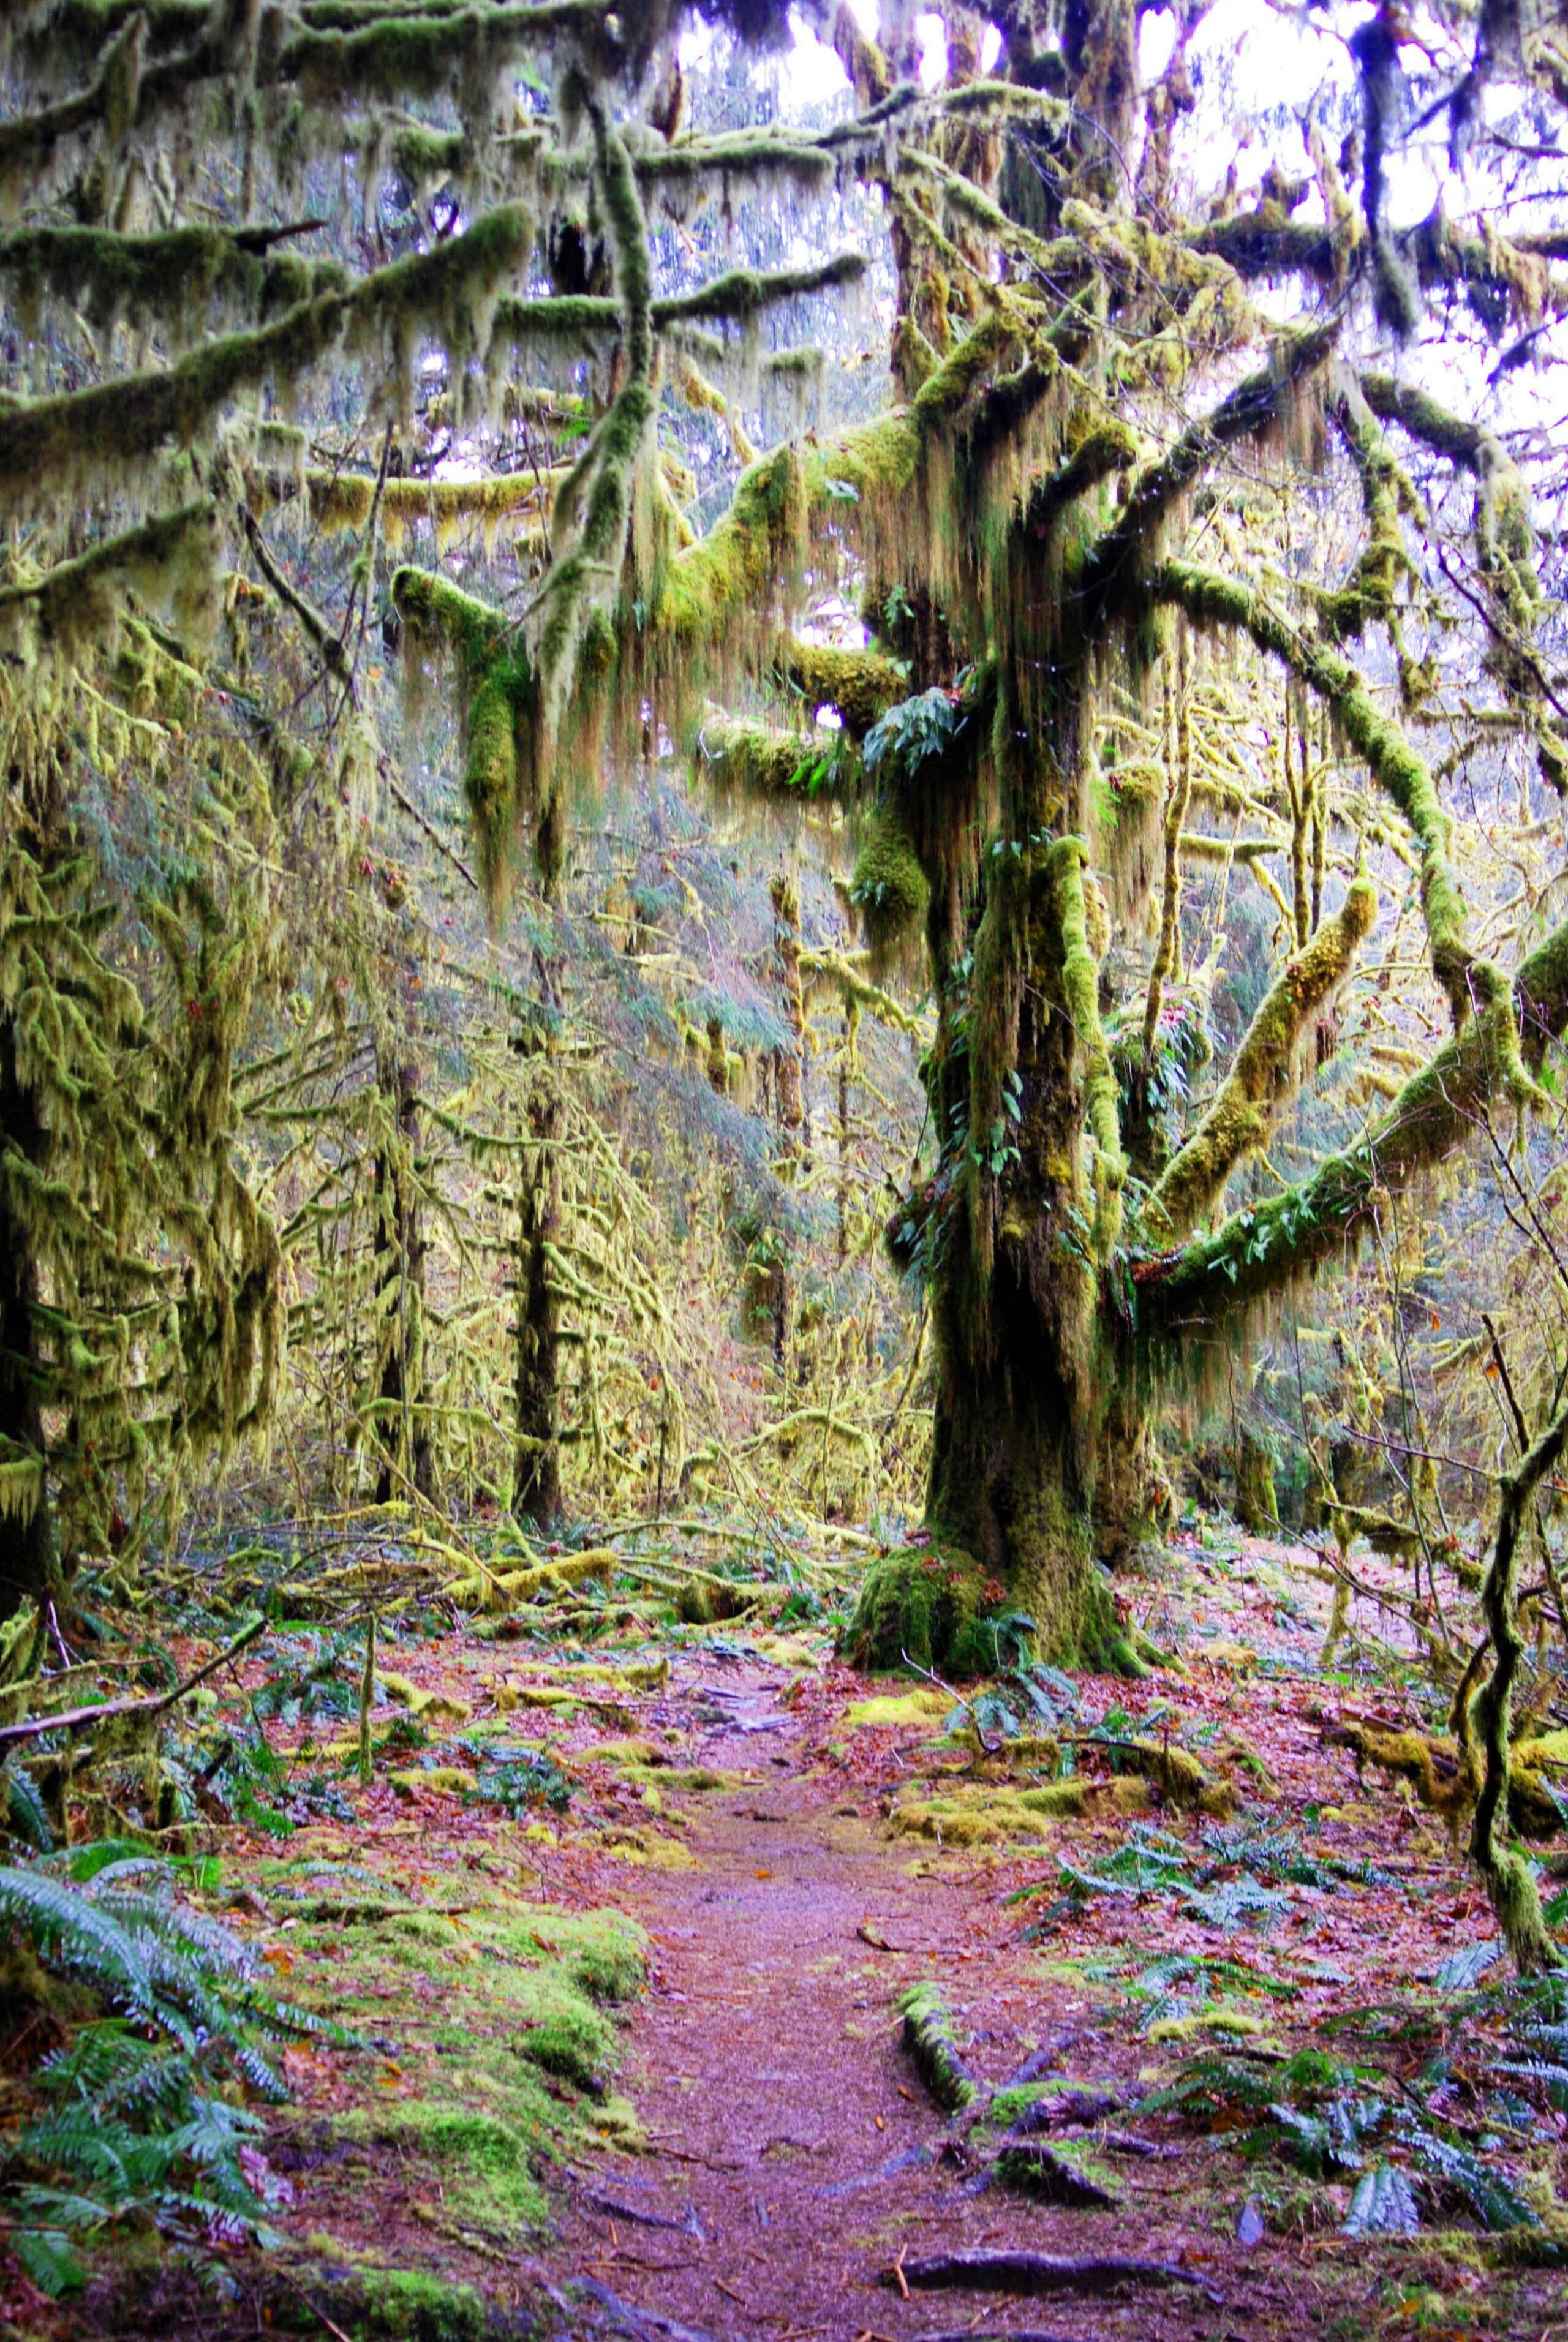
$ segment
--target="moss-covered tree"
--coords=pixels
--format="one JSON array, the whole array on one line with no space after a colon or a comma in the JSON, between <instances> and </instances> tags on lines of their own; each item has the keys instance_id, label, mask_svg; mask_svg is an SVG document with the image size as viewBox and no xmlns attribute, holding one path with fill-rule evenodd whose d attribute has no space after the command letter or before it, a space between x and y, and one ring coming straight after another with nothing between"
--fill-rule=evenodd
<instances>
[{"instance_id":1,"label":"moss-covered tree","mask_svg":"<svg viewBox=\"0 0 1568 2342\"><path fill-rule=\"evenodd\" d=\"M266 543L267 514L305 501L365 532L368 579L385 512L524 514L516 482L434 477L433 445L504 475L496 421L550 419L507 594L405 565L388 597L412 666L441 665L455 687L480 883L498 921L526 849L548 881L561 869L574 786L697 731L736 786L853 799L861 843L850 886L878 972L923 947L938 1018L925 1068L934 1150L889 1238L928 1289L938 1379L930 1526L1034 1617L1051 1648L1127 1658L1094 1553L1123 1549L1167 1499L1151 1432L1156 1398L1287 1285L1334 1258L1489 1116L1523 1108L1568 1016L1568 940L1507 921L1507 966L1472 933L1444 796L1477 716L1531 751L1539 792L1565 778L1527 481L1499 427L1453 412L1413 335L1462 304L1504 380L1563 305L1553 234L1528 211L1398 225L1385 161L1407 68L1484 176L1483 83L1508 78L1523 104L1556 105L1554 50L1532 35L1504 54L1457 14L1435 65L1402 48L1396 13L1302 130L1302 171L1281 145L1251 203L1203 179L1198 8L1175 11L1170 56L1144 85L1137 0L999 7L993 65L970 13L951 11L944 74L919 84L911 11L889 5L877 43L843 9L804 12L838 47L860 110L826 129L682 134L670 109L677 11L403 5L358 12L301 0L253 19L198 10L68 12L25 8L12 55L29 107L0 128L0 164L23 218L3 255L18 301L92 325L92 351L47 343L0 436L0 497L19 521L46 505L97 545L126 498L162 516L199 486L312 650L332 731L353 736L363 615L329 626ZM890 403L870 417L753 449L736 414L768 314L864 277L860 254L767 268L689 266L660 226L742 186L764 207L824 201L852 182L881 201L891 302ZM1335 1039L1335 1003L1376 945L1413 871L1428 975L1397 965L1415 1017L1437 1005L1452 1027L1371 1124L1268 1198L1225 1208ZM1183 964L1193 870L1218 867L1281 907L1269 979L1204 1075L1215 958ZM392 427L380 459L304 467L259 398L297 403L328 361ZM716 518L692 496L665 421L678 400L728 417L739 475ZM372 268L351 265L284 195L358 164ZM1253 769L1226 777L1227 692L1287 707ZM220 200L201 216L173 129L198 116L224 141ZM741 52L789 35L783 9L718 10ZM1463 536L1439 507L1457 481L1471 500ZM416 440L433 477L402 485Z\"/></svg>"},{"instance_id":2,"label":"moss-covered tree","mask_svg":"<svg viewBox=\"0 0 1568 2342\"><path fill-rule=\"evenodd\" d=\"M1090 11L1004 10L996 72L985 75L955 18L945 77L929 95L897 83L905 19L890 15L874 149L847 124L834 149L884 195L896 283L892 407L866 425L784 443L743 471L727 513L689 545L633 517L653 480L649 386L693 302L653 290L647 223L654 184L610 116L583 99L608 286L576 319L614 350L613 394L557 505L552 556L531 616L468 666L471 797L489 816L522 802L548 837L564 766L622 738L651 701L667 721L741 681L790 693L799 620L848 582L860 588L867 636L804 688L841 719L829 784L862 802L862 846L850 891L884 959L923 924L940 1021L927 1077L937 1156L889 1231L895 1254L929 1284L939 1378L929 1523L1034 1614L1052 1647L1127 1658L1094 1554L1124 1547L1167 1501L1150 1429L1156 1397L1270 1296L1354 1242L1395 1193L1466 1140L1482 1115L1527 1106L1537 1062L1568 1010L1562 936L1523 949L1512 976L1474 946L1424 732L1447 719L1440 632L1468 609L1471 673L1554 791L1563 776L1552 690L1535 644L1543 606L1525 484L1494 433L1466 424L1381 357L1405 345L1427 302L1464 298L1484 332L1533 331L1557 298L1542 236L1392 226L1383 165L1385 90L1342 93L1364 131L1336 162L1324 121L1308 125L1309 175L1272 165L1250 214L1221 190L1211 216L1178 191L1179 122L1194 104L1184 17L1167 66L1144 88L1133 0ZM1225 1216L1224 1201L1333 1041L1335 1002L1368 946L1401 861L1417 871L1431 978L1454 1030L1371 1126L1272 1199ZM1203 1020L1178 958L1183 868L1206 860L1256 879L1283 907L1277 969L1250 1022L1158 1160L1134 1161L1161 1057L1186 1057ZM1212 831L1213 746L1183 666L1287 690L1286 748L1238 799L1260 836ZM786 792L824 759L746 720L702 729L732 782ZM1470 545L1423 555L1414 471L1449 468L1477 483ZM1437 111L1498 64L1467 52L1457 29ZM501 684L514 717L496 754L484 714ZM1255 293L1269 279L1293 288L1287 322ZM1550 95L1550 70L1529 52L1510 70ZM1127 948L1147 904L1156 915L1153 953ZM411 610L438 589L406 573L397 591ZM1325 223L1309 233L1295 218L1310 193ZM893 661L902 686L864 711ZM1338 555L1353 495L1361 541Z\"/></svg>"}]
</instances>

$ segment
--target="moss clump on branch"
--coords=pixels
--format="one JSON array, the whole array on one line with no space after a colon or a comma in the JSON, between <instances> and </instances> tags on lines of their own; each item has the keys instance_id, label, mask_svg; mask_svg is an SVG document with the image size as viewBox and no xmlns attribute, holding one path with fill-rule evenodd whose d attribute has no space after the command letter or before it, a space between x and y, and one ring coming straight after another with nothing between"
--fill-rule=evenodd
<instances>
[{"instance_id":1,"label":"moss clump on branch","mask_svg":"<svg viewBox=\"0 0 1568 2342\"><path fill-rule=\"evenodd\" d=\"M422 525L431 529L438 555L471 533L477 535L487 555L493 553L504 525L512 519L527 523L515 542L544 545L544 516L554 484L564 473L552 473L541 480L524 471L473 480L375 477L372 474L313 467L299 473L275 468L261 474L257 492L285 505L295 497L303 480L311 525L329 534L363 533L375 518L390 550L401 552L409 535Z\"/></svg>"},{"instance_id":2,"label":"moss clump on branch","mask_svg":"<svg viewBox=\"0 0 1568 2342\"><path fill-rule=\"evenodd\" d=\"M929 904L930 886L902 814L891 799L884 798L874 806L863 836L850 886L850 898L860 915L872 951L874 967L884 963L922 926Z\"/></svg>"},{"instance_id":3,"label":"moss clump on branch","mask_svg":"<svg viewBox=\"0 0 1568 2342\"><path fill-rule=\"evenodd\" d=\"M1157 1180L1149 1202L1152 1226L1180 1236L1214 1205L1236 1166L1266 1144L1273 1118L1294 1090L1294 1061L1307 1024L1325 1009L1349 973L1356 953L1375 922L1378 897L1370 879L1362 875L1353 882L1340 913L1325 920L1310 944L1292 958L1261 1004L1235 1055L1230 1073L1197 1129Z\"/></svg>"},{"instance_id":4,"label":"moss clump on branch","mask_svg":"<svg viewBox=\"0 0 1568 2342\"><path fill-rule=\"evenodd\" d=\"M836 739L802 732L774 730L764 725L710 716L702 726L696 740L696 762L699 771L720 791L772 799L795 798L801 802L842 793L836 760Z\"/></svg>"},{"instance_id":5,"label":"moss clump on branch","mask_svg":"<svg viewBox=\"0 0 1568 2342\"><path fill-rule=\"evenodd\" d=\"M793 636L780 655L780 672L787 689L798 693L809 709L829 705L838 712L848 737L858 743L893 704L904 698L908 685L903 673L892 660L875 652L814 644Z\"/></svg>"}]
</instances>

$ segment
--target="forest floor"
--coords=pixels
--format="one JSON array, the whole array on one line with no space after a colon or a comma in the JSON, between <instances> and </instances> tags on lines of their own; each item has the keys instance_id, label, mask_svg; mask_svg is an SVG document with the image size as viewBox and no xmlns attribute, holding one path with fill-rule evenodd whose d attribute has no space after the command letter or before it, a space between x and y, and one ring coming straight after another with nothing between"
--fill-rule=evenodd
<instances>
[{"instance_id":1,"label":"forest floor","mask_svg":"<svg viewBox=\"0 0 1568 2342\"><path fill-rule=\"evenodd\" d=\"M1480 1949L1494 1933L1484 1899L1443 1829L1325 1734L1342 1716L1415 1721L1406 1693L1347 1659L1323 1674L1323 1590L1284 1549L1204 1527L1134 1588L1141 1625L1182 1648L1182 1666L1139 1685L1086 1677L1076 1687L1083 1812L1054 1818L1026 1806L1027 1756L980 1758L943 1730L953 1703L937 1692L855 1676L818 1633L683 1629L661 1655L446 1634L387 1652L408 1763L384 1749L370 1787L341 1778L328 1818L306 1811L286 1840L228 1831L206 1901L258 1947L281 1992L355 2028L356 2052L309 2041L284 2053L293 2102L275 2111L261 2175L280 2238L272 2252L218 2245L217 2274L154 2258L53 2309L14 2281L9 2331L224 2337L282 2327L335 2337L630 2336L632 2342L927 2342L937 2335L1089 2337L1568 2337L1566 2281L1485 2232L1568 2181L1568 2117L1499 2101L1520 2015ZM1162 1807L1158 1786L1117 1773L1116 1740L1152 1731L1195 1753L1239 1797L1228 1819ZM901 1997L934 1983L978 2097L951 2117L935 2103L905 2042ZM1344 2234L1359 2181L1385 2162L1397 2174L1395 2233ZM475 1794L507 1767L559 1767L566 1812ZM274 1736L297 1766L317 1759L309 1720L285 1713ZM254 1698L265 1660L235 1680Z\"/></svg>"}]
</instances>

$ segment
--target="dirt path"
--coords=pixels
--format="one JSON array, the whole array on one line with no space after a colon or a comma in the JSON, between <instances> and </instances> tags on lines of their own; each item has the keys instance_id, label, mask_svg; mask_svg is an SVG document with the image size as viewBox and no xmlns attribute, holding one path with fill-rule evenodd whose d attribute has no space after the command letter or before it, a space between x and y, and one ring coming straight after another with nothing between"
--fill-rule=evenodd
<instances>
[{"instance_id":1,"label":"dirt path","mask_svg":"<svg viewBox=\"0 0 1568 2342\"><path fill-rule=\"evenodd\" d=\"M729 1712L700 1733L693 1754L702 1764L744 1772L739 1792L706 1801L695 1830L696 1871L642 1872L624 1902L654 1939L650 1994L634 2021L628 2081L652 2149L609 2176L580 2176L564 2209L555 2279L589 2278L602 2329L679 2338L664 2319L712 2337L917 2336L969 2331L1076 2336L1253 2336L1270 2329L1270 2286L1232 2267L1217 2286L1215 2253L1194 2249L1177 2157L1130 2159L1122 2211L1054 2211L978 2185L980 2174L924 2094L901 2041L896 1997L913 1980L940 1976L986 2078L1004 2080L1029 2044L1034 2069L1102 2078L1112 2062L1069 1987L1042 1988L1039 1959L999 1911L995 1885L962 1867L917 1861L877 1829L875 1796L848 1796L814 1764L808 1724L781 1701L779 1675L738 1669L704 1700ZM968 2291L899 2294L892 2263L979 2247L1060 2256L1168 2255L1200 2283L1031 2304ZM1246 2189L1232 2176L1238 2211Z\"/></svg>"},{"instance_id":2,"label":"dirt path","mask_svg":"<svg viewBox=\"0 0 1568 2342\"><path fill-rule=\"evenodd\" d=\"M229 2308L168 2269L128 2317L123 2286L68 2331L210 2341L275 2326L430 2341L919 2342L969 2334L1016 2342L1568 2342L1562 2266L1497 2234L1526 2217L1496 2186L1528 2187L1553 2223L1568 2195L1568 2108L1541 2092L1521 2123L1507 1995L1438 1987L1438 1964L1493 1933L1484 1900L1438 1824L1403 1789L1359 1773L1338 1725L1346 1713L1407 1721L1413 1696L1357 1657L1324 1674L1318 1587L1254 1541L1193 1539L1144 1596L1147 1632L1183 1632L1183 1666L1144 1685L1084 1678L1044 1773L1021 1738L981 1760L944 1731L949 1704L904 1682L868 1682L834 1656L828 1637L729 1626L594 1653L469 1635L404 1639L373 1782L338 1787L283 1841L229 1837L216 1907L238 1919L287 1992L358 2034L353 2055L305 2044L283 2052L291 2091L267 2141L290 2254L280 2294L263 2256L235 2256ZM917 1981L938 1985L983 2102L950 2121L931 2098L902 2039L901 1995ZM919 2287L920 2260L976 2250L1099 2263L1100 2283L1062 2283L1045 2296ZM1109 2199L1071 2208L1003 2187L993 2165L1018 2116ZM1167 1736L1226 1787L1231 1818L1168 1803L1162 1776L1117 1767L1130 1733ZM1385 2153L1421 2191L1418 2233L1346 2234L1353 2192ZM290 1726L294 1781L317 1763L307 1717ZM1014 2081L1033 2087L986 2127L990 2094ZM1072 1812L1028 1803L1063 1791L1072 1743ZM1111 2260L1160 2264L1109 2282Z\"/></svg>"}]
</instances>

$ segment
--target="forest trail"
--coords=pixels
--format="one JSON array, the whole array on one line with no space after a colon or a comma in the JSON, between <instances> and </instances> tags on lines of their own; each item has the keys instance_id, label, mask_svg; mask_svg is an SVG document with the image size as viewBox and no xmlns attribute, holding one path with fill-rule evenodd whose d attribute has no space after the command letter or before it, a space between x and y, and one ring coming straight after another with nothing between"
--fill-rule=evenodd
<instances>
[{"instance_id":1,"label":"forest trail","mask_svg":"<svg viewBox=\"0 0 1568 2342\"><path fill-rule=\"evenodd\" d=\"M922 1977L963 1978L954 1997L979 2070L1004 2080L1024 2022L1038 2044L1028 2067L1116 2083L1084 2035L1084 2001L1058 1984L1043 2027L1037 1955L1019 1943L974 1865L917 1860L877 1828L876 1783L856 1797L812 1767L808 1725L774 1672L708 1665L682 1705L698 1718L689 1757L743 1776L739 1791L704 1807L695 1837L696 1871L641 1872L625 1900L655 1947L648 1997L634 2018L628 2084L646 2131L650 2151L614 2174L579 2175L564 2207L559 2247L547 2257L558 2282L587 2277L603 2328L681 2342L680 2328L728 2342L752 2336L840 2338L1039 2332L1039 2315L980 2294L901 2293L894 2264L980 2247L1080 2258L1171 2257L1191 2282L1051 2305L1051 2336L1262 2333L1268 2287L1228 2273L1222 2317L1212 2243L1183 2232L1180 2182L1163 2159L1144 2159L1119 2212L1054 2211L981 2184L984 2167L933 2108L901 2040L898 1996Z\"/></svg>"},{"instance_id":2,"label":"forest trail","mask_svg":"<svg viewBox=\"0 0 1568 2342\"><path fill-rule=\"evenodd\" d=\"M1052 1677L1060 1739L966 1739L947 1693L855 1672L799 1613L649 1634L631 1614L593 1641L546 1639L526 1614L446 1631L436 1618L385 1645L371 1780L358 1783L342 1703L313 1717L309 1687L332 1683L317 1636L283 1634L235 1670L211 1726L264 1708L288 1811L273 1835L231 1828L200 1892L298 2005L347 2026L357 2047L306 2042L282 2052L290 2101L273 2111L258 2180L272 2189L278 2247L228 2253L229 2308L177 2266L128 2300L121 2285L28 2333L220 2342L261 2329L413 2342L914 2342L960 2335L1032 2342L1565 2342L1561 2249L1532 2207L1568 2197L1568 2110L1523 2107L1516 2077L1552 2046L1488 1952L1492 1914L1440 1821L1345 1745L1348 1721L1413 1716L1412 1694L1355 1640L1387 1613L1353 1608L1347 1645L1324 1672L1325 1589L1304 1555L1200 1526L1135 1590L1144 1631L1182 1642L1181 1660L1145 1681ZM951 2113L906 2039L901 1999L916 1984L935 1994L974 2097ZM921 2263L979 2253L987 2280L923 2287ZM1166 1753L1199 1768L1210 1810L1176 1797ZM1358 2232L1355 2207L1371 2187L1401 2223Z\"/></svg>"}]
</instances>

